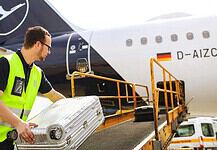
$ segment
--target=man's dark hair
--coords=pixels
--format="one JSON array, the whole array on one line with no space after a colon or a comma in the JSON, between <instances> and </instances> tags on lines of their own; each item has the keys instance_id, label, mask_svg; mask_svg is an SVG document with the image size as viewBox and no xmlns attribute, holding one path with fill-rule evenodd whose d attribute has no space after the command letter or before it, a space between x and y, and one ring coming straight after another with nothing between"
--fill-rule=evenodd
<instances>
[{"instance_id":1,"label":"man's dark hair","mask_svg":"<svg viewBox=\"0 0 217 150\"><path fill-rule=\"evenodd\" d=\"M50 36L51 36L47 30L40 26L34 26L36 27L32 27L28 28L28 30L26 32L24 40L24 48L26 48L26 49L30 48L38 41L46 42L45 41L45 35Z\"/></svg>"}]
</instances>

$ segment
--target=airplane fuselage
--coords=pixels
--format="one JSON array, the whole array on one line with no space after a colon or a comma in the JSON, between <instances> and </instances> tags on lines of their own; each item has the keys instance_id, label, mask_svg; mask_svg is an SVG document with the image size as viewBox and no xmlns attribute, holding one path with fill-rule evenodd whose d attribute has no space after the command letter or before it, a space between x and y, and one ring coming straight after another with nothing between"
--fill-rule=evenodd
<instances>
[{"instance_id":1,"label":"airplane fuselage","mask_svg":"<svg viewBox=\"0 0 217 150\"><path fill-rule=\"evenodd\" d=\"M45 62L40 62L38 63L44 70L48 77L53 78L52 82L57 82L59 77L60 82L65 79L65 75L69 74L78 69L78 62L85 60L87 63L87 71L100 75L111 77L141 84L147 84L151 90L150 79L150 67L149 63L151 57L157 58L157 56L163 53L169 54L169 58L161 62L176 77L184 81L185 85L186 102L192 100L189 105L191 114L208 114L215 115L217 106L216 100L217 94L216 90L217 88L217 70L214 68L217 63L217 31L215 27L217 23L217 17L212 17L196 18L188 17L183 19L164 20L160 21L159 20L147 22L141 25L128 27L93 31L71 32L61 35L53 36L52 49L52 53ZM159 74L159 78L155 81L163 81ZM13 49L13 45L11 45L6 48Z\"/></svg>"},{"instance_id":2,"label":"airplane fuselage","mask_svg":"<svg viewBox=\"0 0 217 150\"><path fill-rule=\"evenodd\" d=\"M157 54L164 53L171 53L170 60L161 62L174 75L179 79L183 80L185 84L186 102L192 100L189 105L191 114L209 114L216 115L216 111L217 106L216 99L217 95L216 91L217 71L214 66L217 64L217 33L215 26L217 23L217 17L197 18L190 18L183 19L177 19L169 21L160 21L148 22L143 25L103 31L95 31L92 36L91 45L120 75L123 79L137 83L142 83L150 85L150 69L149 62L151 57L157 57ZM159 77L159 82L163 79Z\"/></svg>"}]
</instances>

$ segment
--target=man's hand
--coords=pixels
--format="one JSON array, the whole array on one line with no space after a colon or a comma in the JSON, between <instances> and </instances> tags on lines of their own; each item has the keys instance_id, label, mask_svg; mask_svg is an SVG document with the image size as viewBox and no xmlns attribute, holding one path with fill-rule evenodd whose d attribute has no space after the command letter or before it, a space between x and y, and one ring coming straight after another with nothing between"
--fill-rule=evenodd
<instances>
[{"instance_id":1,"label":"man's hand","mask_svg":"<svg viewBox=\"0 0 217 150\"><path fill-rule=\"evenodd\" d=\"M34 135L31 130L31 128L33 128L39 126L34 123L27 123L23 121L21 122L15 127L17 131L19 136L27 142L31 144L33 144L35 141Z\"/></svg>"}]
</instances>

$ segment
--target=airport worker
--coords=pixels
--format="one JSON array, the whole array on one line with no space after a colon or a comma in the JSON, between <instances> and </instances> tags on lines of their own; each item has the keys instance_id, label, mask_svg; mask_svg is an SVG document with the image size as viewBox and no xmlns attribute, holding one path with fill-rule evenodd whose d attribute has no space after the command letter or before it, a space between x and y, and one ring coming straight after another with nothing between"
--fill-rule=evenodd
<instances>
[{"instance_id":1,"label":"airport worker","mask_svg":"<svg viewBox=\"0 0 217 150\"><path fill-rule=\"evenodd\" d=\"M24 140L29 143L34 143L34 136L30 129L38 126L33 123L27 123L26 120L29 114L34 103L36 97L39 92L54 102L60 99L65 98L62 94L54 90L43 72L39 67L34 64L35 61L44 61L47 55L51 53L51 36L47 30L40 26L36 26L34 27L30 27L26 32L24 39L24 43L22 49L13 54L5 56L0 58L0 150L14 150L13 140L9 136L12 130L16 129L18 136Z\"/></svg>"}]
</instances>

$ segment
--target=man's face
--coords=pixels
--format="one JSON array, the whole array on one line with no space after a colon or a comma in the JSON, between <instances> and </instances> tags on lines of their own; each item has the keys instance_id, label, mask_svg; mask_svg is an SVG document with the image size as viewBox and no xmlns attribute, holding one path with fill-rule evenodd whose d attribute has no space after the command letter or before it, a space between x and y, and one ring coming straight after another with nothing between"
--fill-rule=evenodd
<instances>
[{"instance_id":1,"label":"man's face","mask_svg":"<svg viewBox=\"0 0 217 150\"><path fill-rule=\"evenodd\" d=\"M45 42L41 41L41 47L40 51L38 55L40 61L45 61L45 57L46 59L47 55L51 53L50 49L51 47L51 37L50 37L46 35L45 38Z\"/></svg>"}]
</instances>

